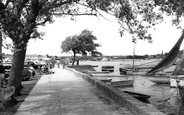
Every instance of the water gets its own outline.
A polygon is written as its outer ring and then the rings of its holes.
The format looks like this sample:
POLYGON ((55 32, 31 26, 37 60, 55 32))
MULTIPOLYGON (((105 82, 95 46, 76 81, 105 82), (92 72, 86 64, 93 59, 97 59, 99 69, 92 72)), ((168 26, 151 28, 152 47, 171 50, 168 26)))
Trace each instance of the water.
MULTIPOLYGON (((131 91, 133 91, 145 94, 151 95, 148 102, 146 103, 149 103, 153 105, 155 105, 156 108, 166 114, 174 113, 172 114, 175 115, 184 115, 184 104, 182 104, 182 102, 180 98, 178 90, 175 88, 170 88, 169 84, 156 84, 150 81, 149 81, 147 77, 135 76, 130 76, 134 78, 134 83, 133 87, 130 87, 118 88, 122 91, 126 90, 131 91)), ((115 75, 119 75, 119 68, 121 65, 119 64, 132 64, 132 60, 127 60, 125 61, 88 61, 80 62, 81 65, 84 64, 98 65, 99 66, 94 69, 97 71, 101 71, 101 66, 108 65, 112 65, 116 68, 113 69, 116 70, 112 73, 110 74, 115 75)), ((141 64, 147 63, 155 61, 155 64, 159 62, 154 60, 136 60, 135 63, 136 64, 140 65, 141 64)))

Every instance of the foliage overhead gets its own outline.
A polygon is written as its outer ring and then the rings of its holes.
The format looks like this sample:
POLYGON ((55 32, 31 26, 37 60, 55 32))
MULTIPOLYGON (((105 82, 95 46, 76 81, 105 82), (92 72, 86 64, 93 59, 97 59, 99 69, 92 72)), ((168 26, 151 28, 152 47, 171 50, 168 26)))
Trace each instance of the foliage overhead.
POLYGON ((155 6, 159 7, 159 10, 163 12, 168 16, 171 16, 172 18, 172 23, 176 26, 181 29, 183 29, 181 25, 181 21, 183 20, 184 12, 184 1, 182 0, 154 0, 155 2, 155 6))
MULTIPOLYGON (((20 33, 24 31, 26 35, 30 35, 31 38, 36 38, 40 37, 41 39, 44 34, 37 31, 37 26, 43 26, 47 23, 54 23, 53 17, 58 16, 63 17, 67 15, 71 15, 73 17, 70 19, 74 19, 74 16, 79 15, 97 15, 97 14, 101 15, 99 11, 100 10, 104 11, 116 17, 120 25, 120 35, 123 35, 126 31, 133 35, 133 39, 134 38, 146 39, 151 40, 151 35, 149 32, 149 28, 159 23, 163 20, 163 12, 165 12, 169 15, 177 16, 173 20, 173 24, 179 24, 181 15, 183 17, 183 12, 184 0, 13 0, 15 1, 7 0, 0 0, 4 2, 0 4, 0 20, 1 28, 5 34, 9 37, 14 41, 20 41, 20 33)), ((29 38, 22 41, 27 42, 29 38)))

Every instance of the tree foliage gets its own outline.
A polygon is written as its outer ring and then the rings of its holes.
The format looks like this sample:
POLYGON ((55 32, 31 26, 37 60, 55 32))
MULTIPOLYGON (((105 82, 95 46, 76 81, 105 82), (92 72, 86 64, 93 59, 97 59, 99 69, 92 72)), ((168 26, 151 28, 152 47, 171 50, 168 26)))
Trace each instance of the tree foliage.
POLYGON ((99 44, 94 42, 94 40, 97 40, 96 36, 95 36, 91 33, 93 32, 86 29, 82 31, 79 35, 75 35, 66 37, 66 39, 62 42, 61 47, 61 48, 63 52, 67 52, 72 51, 74 55, 74 60, 72 66, 75 62, 76 53, 77 54, 87 55, 87 53, 91 53, 91 55, 95 55, 100 54, 101 56, 101 53, 96 50, 98 49, 95 49, 101 45, 99 44))

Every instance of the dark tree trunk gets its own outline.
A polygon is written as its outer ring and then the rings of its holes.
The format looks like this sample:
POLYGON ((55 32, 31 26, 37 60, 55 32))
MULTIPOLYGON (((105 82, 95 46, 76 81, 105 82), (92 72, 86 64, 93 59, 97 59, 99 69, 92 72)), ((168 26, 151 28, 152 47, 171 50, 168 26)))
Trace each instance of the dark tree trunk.
POLYGON ((15 92, 15 96, 17 96, 21 95, 20 91, 21 92, 22 85, 21 87, 22 75, 22 74, 24 66, 24 61, 26 53, 26 51, 27 43, 25 43, 23 44, 16 47, 16 46, 15 44, 15 49, 13 55, 12 66, 11 68, 9 81, 8 85, 11 86, 15 86, 16 91, 15 92))
POLYGON ((0 58, 2 58, 2 34, 0 30, 0 58))
POLYGON ((73 50, 74 55, 73 62, 72 63, 72 67, 74 65, 76 56, 76 52, 74 51, 73 50))

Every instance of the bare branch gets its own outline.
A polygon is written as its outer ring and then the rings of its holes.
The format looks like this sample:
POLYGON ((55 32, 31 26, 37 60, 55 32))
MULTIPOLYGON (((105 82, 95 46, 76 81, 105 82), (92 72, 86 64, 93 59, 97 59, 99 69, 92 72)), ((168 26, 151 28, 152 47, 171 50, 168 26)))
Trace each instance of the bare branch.
POLYGON ((66 15, 77 16, 88 15, 92 15, 96 16, 98 14, 92 13, 83 13, 79 14, 81 13, 76 14, 66 13, 54 13, 52 14, 57 16, 66 15))

